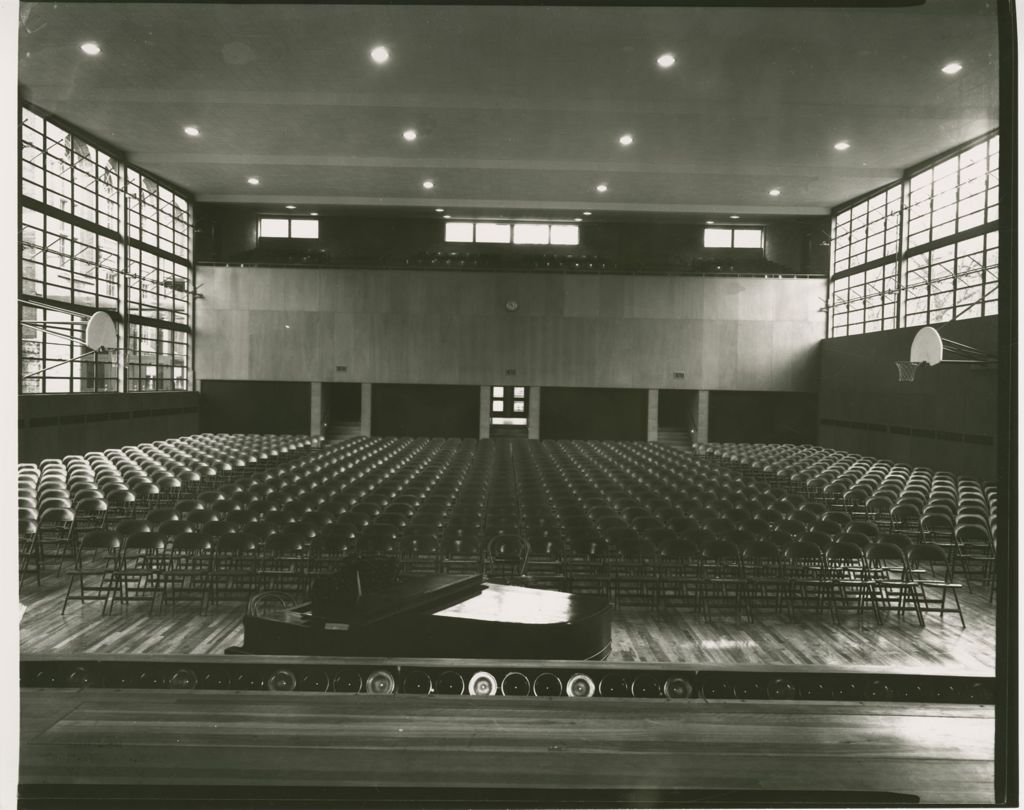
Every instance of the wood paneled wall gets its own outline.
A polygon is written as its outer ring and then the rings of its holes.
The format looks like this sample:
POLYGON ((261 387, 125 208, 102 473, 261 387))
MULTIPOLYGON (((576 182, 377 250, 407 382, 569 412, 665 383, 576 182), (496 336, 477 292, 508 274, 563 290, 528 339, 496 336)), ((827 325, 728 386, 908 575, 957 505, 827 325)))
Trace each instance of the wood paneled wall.
POLYGON ((18 402, 18 459, 23 462, 37 462, 41 459, 83 453, 196 433, 199 429, 199 395, 191 392, 153 392, 149 393, 106 393, 21 395, 18 402))
POLYGON ((371 413, 371 434, 375 436, 401 436, 479 438, 479 405, 481 388, 472 386, 382 384, 373 386, 371 413))
POLYGON ((267 380, 249 381, 203 379, 201 384, 202 430, 209 432, 311 434, 311 385, 307 382, 267 380))
POLYGON ((708 441, 716 442, 815 444, 817 435, 817 396, 810 392, 711 391, 709 395, 709 411, 708 441))
POLYGON ((540 417, 540 439, 575 439, 647 441, 648 391, 633 389, 595 389, 551 387, 544 389, 539 417, 540 417))
POLYGON ((393 270, 296 269, 200 266, 197 273, 202 297, 197 303, 197 377, 203 379, 254 379, 643 388, 770 390, 816 390, 819 340, 824 336, 824 279, 730 278, 393 270), (508 300, 518 303, 514 313, 506 310, 508 300))
MULTIPOLYGON (((945 364, 919 368, 914 383, 899 383, 894 361, 908 358, 916 327, 878 333, 825 340, 822 345, 821 389, 819 409, 819 442, 825 445, 913 464, 925 465, 988 479, 996 475, 998 402, 998 370, 966 365, 945 364)), ((999 344, 997 316, 952 322, 938 327, 945 337, 997 355, 999 344)))

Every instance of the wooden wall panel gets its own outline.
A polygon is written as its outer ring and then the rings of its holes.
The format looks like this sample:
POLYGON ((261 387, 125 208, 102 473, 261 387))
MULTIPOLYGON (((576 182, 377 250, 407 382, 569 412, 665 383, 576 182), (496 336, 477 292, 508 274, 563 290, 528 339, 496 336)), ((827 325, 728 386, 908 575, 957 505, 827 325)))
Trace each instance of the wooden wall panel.
MULTIPOLYGON (((1001 438, 998 434, 998 371, 954 364, 920 368, 914 383, 898 383, 894 360, 907 358, 916 328, 826 340, 822 344, 819 441, 826 445, 914 464, 928 465, 983 478, 996 476, 996 449, 1001 438)), ((944 324, 940 330, 946 337, 994 354, 998 351, 998 317, 986 317, 944 324)))
POLYGON ((199 266, 203 297, 197 304, 197 374, 198 378, 398 382, 474 385, 507 382, 506 369, 516 369, 516 384, 553 386, 712 389, 815 390, 818 345, 824 333, 824 315, 819 311, 826 287, 823 279, 775 279, 436 271, 239 268, 199 266), (508 313, 505 304, 516 300, 519 309, 508 313))
POLYGON ((276 433, 311 434, 311 384, 289 381, 242 381, 205 379, 202 384, 201 401, 201 425, 204 432, 276 433))
POLYGON ((43 458, 83 453, 196 433, 199 429, 199 395, 193 392, 144 392, 140 393, 102 393, 47 395, 23 395, 18 398, 18 461, 37 462, 43 458))

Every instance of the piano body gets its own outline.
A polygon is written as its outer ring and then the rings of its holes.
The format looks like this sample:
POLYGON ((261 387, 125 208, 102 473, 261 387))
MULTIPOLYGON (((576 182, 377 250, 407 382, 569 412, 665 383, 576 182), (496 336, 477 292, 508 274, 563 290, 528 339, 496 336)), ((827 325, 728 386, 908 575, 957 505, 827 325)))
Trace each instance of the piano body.
POLYGON ((360 593, 352 600, 310 602, 290 607, 249 613, 245 616, 243 647, 227 649, 227 653, 334 656, 602 660, 609 654, 611 606, 603 595, 573 594, 509 584, 487 583, 480 575, 433 574, 403 580, 370 593, 360 593))

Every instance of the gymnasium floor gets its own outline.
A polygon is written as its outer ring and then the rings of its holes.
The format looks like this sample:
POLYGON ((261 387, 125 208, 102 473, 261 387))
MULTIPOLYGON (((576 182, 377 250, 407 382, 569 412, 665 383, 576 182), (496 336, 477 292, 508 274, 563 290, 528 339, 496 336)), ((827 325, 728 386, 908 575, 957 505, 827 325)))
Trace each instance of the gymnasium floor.
MULTIPOLYGON (((614 612, 610 660, 707 664, 787 664, 829 666, 864 665, 936 669, 950 673, 995 673, 995 606, 989 603, 987 591, 968 593, 965 587, 961 596, 967 627, 962 629, 957 616, 926 616, 926 627, 920 627, 914 617, 887 616, 881 627, 870 616, 845 615, 838 626, 827 617, 808 613, 794 620, 762 613, 753 623, 727 612, 712 612, 710 621, 697 616, 689 609, 670 608, 657 611, 642 607, 621 607, 614 612)), ((26 608, 19 632, 21 653, 214 654, 242 643, 243 602, 224 603, 201 616, 195 604, 185 603, 149 614, 147 605, 136 603, 103 617, 99 603, 70 603, 64 616, 60 612, 68 579, 51 573, 40 584, 26 583, 21 590, 21 602, 26 608)))

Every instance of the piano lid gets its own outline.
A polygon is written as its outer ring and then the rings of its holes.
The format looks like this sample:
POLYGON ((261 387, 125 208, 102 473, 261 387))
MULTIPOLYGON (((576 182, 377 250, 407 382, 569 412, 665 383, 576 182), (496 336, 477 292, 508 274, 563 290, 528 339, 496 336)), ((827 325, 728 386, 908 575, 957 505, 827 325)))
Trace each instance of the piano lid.
POLYGON ((316 611, 315 615, 332 623, 343 623, 351 627, 365 627, 399 615, 412 613, 427 614, 455 605, 480 593, 483 589, 482 575, 437 574, 412 578, 374 592, 363 593, 352 603, 325 607, 316 611))
POLYGON ((593 611, 594 597, 513 585, 486 583, 479 594, 458 603, 433 612, 435 616, 513 624, 543 625, 570 624, 593 611))

